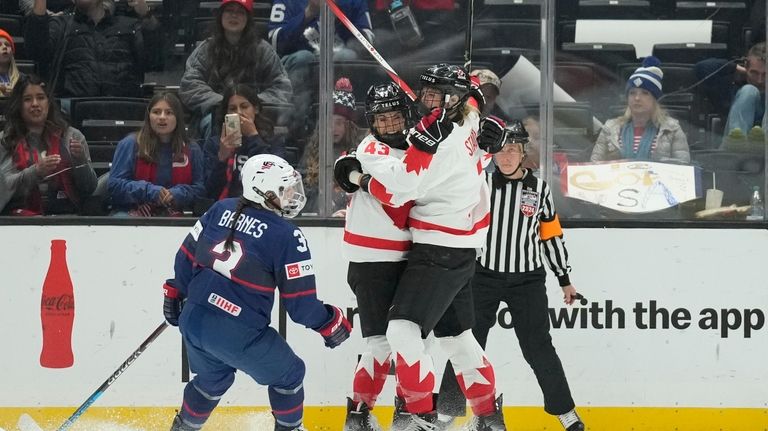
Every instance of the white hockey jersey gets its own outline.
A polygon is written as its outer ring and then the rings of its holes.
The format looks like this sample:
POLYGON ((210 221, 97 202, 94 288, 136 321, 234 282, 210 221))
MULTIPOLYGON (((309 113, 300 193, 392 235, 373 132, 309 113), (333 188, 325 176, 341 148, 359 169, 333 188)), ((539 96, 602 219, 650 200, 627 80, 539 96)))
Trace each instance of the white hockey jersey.
POLYGON ((490 155, 478 148, 477 139, 479 124, 479 115, 472 111, 461 125, 454 123, 454 130, 439 146, 435 154, 431 155, 410 147, 401 160, 389 158, 374 166, 369 166, 361 160, 363 170, 373 177, 369 185, 369 192, 383 203, 398 207, 410 201, 414 202, 408 223, 415 242, 457 248, 483 248, 490 219, 490 196, 488 186, 484 180, 483 169, 490 161, 490 155))
MULTIPOLYGON (((411 234, 406 226, 410 204, 397 207, 385 206, 372 195, 362 190, 353 193, 347 209, 343 243, 343 255, 351 262, 389 262, 405 260, 407 253, 411 247, 411 234)), ((379 141, 372 135, 367 135, 357 148, 357 157, 366 172, 382 170, 382 166, 400 162, 406 151, 393 148, 379 141)))

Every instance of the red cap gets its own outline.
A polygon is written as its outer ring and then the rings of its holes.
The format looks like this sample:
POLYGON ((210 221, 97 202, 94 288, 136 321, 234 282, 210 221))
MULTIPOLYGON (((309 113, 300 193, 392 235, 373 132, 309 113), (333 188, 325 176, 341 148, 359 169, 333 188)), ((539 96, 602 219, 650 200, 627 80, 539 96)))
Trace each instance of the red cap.
POLYGON ((3 38, 9 41, 11 47, 12 53, 16 54, 15 53, 15 44, 11 35, 4 30, 0 28, 0 38, 3 38))
POLYGON ((222 7, 229 3, 236 3, 240 5, 245 8, 248 12, 252 14, 253 12, 253 0, 222 0, 220 8, 221 7, 222 7))

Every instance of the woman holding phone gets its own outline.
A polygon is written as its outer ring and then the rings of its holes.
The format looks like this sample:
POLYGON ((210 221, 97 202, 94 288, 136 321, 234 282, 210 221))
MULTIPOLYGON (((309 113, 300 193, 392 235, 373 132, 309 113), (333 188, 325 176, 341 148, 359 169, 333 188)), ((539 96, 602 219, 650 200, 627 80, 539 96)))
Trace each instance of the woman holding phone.
POLYGON ((260 154, 273 154, 285 158, 285 148, 283 138, 274 134, 274 126, 271 120, 262 114, 262 106, 257 92, 253 87, 243 84, 236 84, 225 89, 222 102, 219 106, 214 123, 219 129, 219 133, 213 133, 204 143, 205 163, 205 181, 206 193, 209 198, 217 200, 241 195, 240 172, 244 164, 250 157, 260 154))

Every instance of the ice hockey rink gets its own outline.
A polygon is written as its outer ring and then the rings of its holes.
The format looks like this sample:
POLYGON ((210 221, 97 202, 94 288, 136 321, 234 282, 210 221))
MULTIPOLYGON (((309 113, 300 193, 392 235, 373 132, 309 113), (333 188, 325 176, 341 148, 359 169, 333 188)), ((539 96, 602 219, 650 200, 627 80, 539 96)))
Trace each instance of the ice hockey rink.
MULTIPOLYGON (((767 371, 768 341, 765 318, 768 294, 763 281, 765 229, 583 229, 565 229, 573 269, 572 281, 589 300, 589 305, 565 308, 555 279, 549 283, 553 341, 565 368, 578 409, 591 431, 643 430, 676 431, 736 430, 755 431, 768 429, 767 371), (625 257, 646 256, 642 263, 625 257)), ((19 418, 26 413, 45 430, 55 430, 106 380, 163 320, 161 285, 172 274, 173 254, 190 227, 108 226, 42 226, 24 230, 0 226, 0 261, 4 261, 4 289, 0 317, 5 346, 0 381, 0 428, 16 431, 19 418), (40 296, 50 259, 50 246, 53 239, 66 240, 68 266, 74 289, 73 366, 57 370, 40 366, 42 333, 40 296)), ((161 334, 74 424, 71 430, 168 430, 189 375, 182 363, 181 337, 174 327, 161 334)), ((310 430, 340 430, 343 423, 345 397, 350 395, 352 373, 362 346, 359 332, 337 349, 325 349, 320 336, 281 317, 275 309, 273 321, 307 365, 305 426, 310 430)), ((559 423, 543 411, 541 394, 531 371, 521 356, 503 306, 489 340, 488 355, 495 365, 499 392, 503 393, 508 429, 522 431, 559 430, 559 423)), ((343 230, 339 227, 303 227, 313 254, 319 297, 341 306, 354 318, 355 300, 345 282, 346 264, 338 251, 343 230)), ((235 384, 212 415, 206 430, 272 430, 266 390, 239 372, 235 384)), ((391 419, 394 390, 389 381, 374 412, 385 426, 391 419)), ((443 356, 434 350, 438 372, 442 373, 443 356)))

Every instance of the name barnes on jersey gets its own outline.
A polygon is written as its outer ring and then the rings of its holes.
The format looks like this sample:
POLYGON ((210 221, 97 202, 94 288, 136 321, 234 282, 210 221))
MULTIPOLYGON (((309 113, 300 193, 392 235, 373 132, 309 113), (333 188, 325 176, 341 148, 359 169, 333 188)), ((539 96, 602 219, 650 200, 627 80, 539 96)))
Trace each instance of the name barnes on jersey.
MULTIPOLYGON (((240 216, 236 222, 235 226, 235 230, 247 235, 249 235, 255 238, 260 238, 268 227, 268 225, 257 218, 249 216, 245 214, 240 214, 240 216)), ((218 226, 229 228, 231 227, 234 220, 235 213, 230 210, 225 210, 222 215, 218 223, 218 226)))

